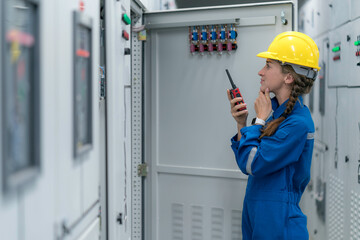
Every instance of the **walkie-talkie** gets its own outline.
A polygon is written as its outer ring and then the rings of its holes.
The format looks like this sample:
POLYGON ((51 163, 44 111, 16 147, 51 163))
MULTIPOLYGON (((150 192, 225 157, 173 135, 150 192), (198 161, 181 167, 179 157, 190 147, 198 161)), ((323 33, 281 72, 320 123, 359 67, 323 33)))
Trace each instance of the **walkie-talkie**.
MULTIPOLYGON (((236 97, 240 97, 243 99, 239 101, 234 104, 237 105, 241 103, 244 103, 243 98, 239 90, 239 88, 237 88, 233 81, 229 72, 227 68, 226 71, 226 72, 231 84, 233 89, 230 90, 230 94, 232 99, 234 99, 236 97)), ((245 110, 247 108, 245 107, 242 108, 237 111, 245 110)))

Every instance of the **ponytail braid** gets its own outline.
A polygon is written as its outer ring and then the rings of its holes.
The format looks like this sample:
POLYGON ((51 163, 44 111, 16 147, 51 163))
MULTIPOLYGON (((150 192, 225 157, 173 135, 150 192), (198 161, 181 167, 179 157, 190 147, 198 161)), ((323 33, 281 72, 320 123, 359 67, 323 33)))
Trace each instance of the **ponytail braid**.
POLYGON ((282 74, 286 74, 290 73, 293 77, 294 78, 294 82, 292 84, 291 92, 289 97, 289 101, 287 103, 286 108, 283 114, 278 118, 273 120, 268 123, 267 124, 264 129, 261 129, 262 133, 260 137, 261 138, 265 136, 272 136, 276 131, 279 125, 289 116, 293 109, 300 95, 309 93, 313 85, 314 79, 306 78, 305 76, 297 74, 290 65, 282 65, 282 74))

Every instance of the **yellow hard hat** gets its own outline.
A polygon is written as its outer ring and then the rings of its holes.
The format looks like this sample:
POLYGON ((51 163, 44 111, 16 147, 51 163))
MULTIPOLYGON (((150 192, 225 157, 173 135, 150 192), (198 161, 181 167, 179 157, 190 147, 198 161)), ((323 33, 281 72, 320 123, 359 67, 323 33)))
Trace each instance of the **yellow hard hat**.
POLYGON ((316 44, 310 37, 305 34, 298 32, 292 31, 288 31, 277 35, 270 45, 267 51, 257 54, 257 56, 263 58, 267 58, 277 60, 283 63, 288 63, 306 67, 319 70, 321 69, 318 65, 319 56, 319 52, 318 48, 316 44))

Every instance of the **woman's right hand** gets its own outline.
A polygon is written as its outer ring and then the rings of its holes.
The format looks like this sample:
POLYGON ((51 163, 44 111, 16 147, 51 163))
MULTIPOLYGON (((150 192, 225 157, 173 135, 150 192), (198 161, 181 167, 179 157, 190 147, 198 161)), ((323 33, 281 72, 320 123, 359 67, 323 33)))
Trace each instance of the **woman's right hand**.
POLYGON ((243 126, 243 127, 246 126, 246 123, 248 115, 248 110, 246 109, 239 111, 238 110, 247 106, 247 104, 246 103, 235 105, 236 102, 239 102, 243 99, 240 97, 236 97, 238 98, 231 99, 230 91, 231 90, 227 89, 227 93, 231 108, 231 113, 238 125, 243 126))

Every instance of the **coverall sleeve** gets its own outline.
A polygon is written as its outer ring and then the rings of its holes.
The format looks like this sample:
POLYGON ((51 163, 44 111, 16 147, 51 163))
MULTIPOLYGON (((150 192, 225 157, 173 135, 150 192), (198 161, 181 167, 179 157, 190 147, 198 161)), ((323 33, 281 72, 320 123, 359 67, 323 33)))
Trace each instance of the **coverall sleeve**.
POLYGON ((254 176, 264 176, 270 174, 279 170, 294 162, 298 161, 305 145, 308 131, 305 125, 301 122, 297 121, 298 122, 289 122, 284 124, 279 127, 275 134, 269 137, 264 137, 260 139, 261 131, 260 133, 261 126, 257 125, 241 129, 242 138, 238 141, 235 142, 237 135, 232 138, 232 148, 234 152, 238 166, 244 174, 250 174, 254 176))

